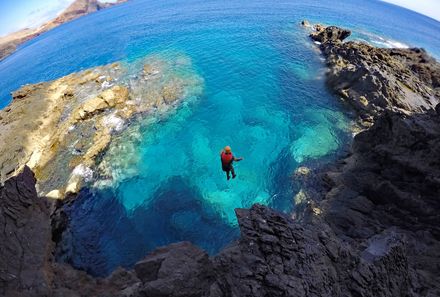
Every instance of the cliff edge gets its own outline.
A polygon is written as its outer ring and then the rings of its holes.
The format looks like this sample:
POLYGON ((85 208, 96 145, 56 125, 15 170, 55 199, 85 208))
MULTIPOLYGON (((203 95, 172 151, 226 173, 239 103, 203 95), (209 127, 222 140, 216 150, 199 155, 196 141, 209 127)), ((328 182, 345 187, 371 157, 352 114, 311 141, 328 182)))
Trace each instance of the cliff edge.
POLYGON ((118 269, 106 279, 96 279, 65 264, 54 263, 51 257, 54 245, 68 226, 68 220, 63 211, 62 202, 53 203, 36 196, 32 172, 25 166, 23 172, 9 179, 0 190, 0 217, 5 227, 1 235, 2 250, 9 251, 1 254, 0 293, 11 296, 102 296, 351 296, 440 296, 440 160, 440 110, 437 83, 439 64, 420 50, 410 49, 389 50, 372 48, 367 52, 379 59, 370 65, 363 59, 374 59, 358 48, 370 49, 368 45, 341 42, 350 32, 334 27, 321 27, 317 34, 323 34, 318 41, 329 66, 328 83, 331 88, 358 111, 360 121, 368 119, 366 129, 355 136, 350 153, 330 170, 319 174, 325 190, 312 196, 302 205, 297 206, 299 219, 294 219, 261 205, 236 210, 241 233, 241 238, 211 258, 205 252, 187 242, 173 244, 157 249, 136 264, 133 270, 118 269), (417 98, 404 96, 408 90, 399 88, 402 79, 397 75, 409 76, 406 83, 417 98), (358 66, 363 68, 363 75, 344 83, 344 78, 351 78, 345 71, 356 71, 358 66), (398 71, 382 65, 379 54, 385 59, 383 63, 401 63, 398 71), (38 239, 28 248, 29 240, 40 234, 38 239), (417 65, 429 70, 429 74, 417 69, 417 65), (414 56, 425 61, 414 62, 414 56), (361 95, 369 104, 362 104, 361 95), (13 255, 19 250, 20 258, 13 255), (390 55, 397 50, 400 55, 390 55), (49 208, 54 210, 49 218, 49 208), (375 78, 382 73, 382 79, 375 78))

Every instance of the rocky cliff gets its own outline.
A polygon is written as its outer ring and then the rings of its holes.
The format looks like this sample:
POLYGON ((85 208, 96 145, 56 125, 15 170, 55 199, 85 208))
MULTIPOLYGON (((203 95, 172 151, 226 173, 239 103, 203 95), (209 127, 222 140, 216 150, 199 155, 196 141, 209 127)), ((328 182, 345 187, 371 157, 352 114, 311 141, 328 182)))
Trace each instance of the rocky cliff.
POLYGON ((111 3, 107 2, 102 3, 96 0, 75 0, 70 6, 54 19, 42 25, 36 29, 25 29, 15 32, 3 37, 0 37, 0 61, 14 52, 19 45, 36 37, 62 24, 78 18, 80 17, 97 11, 126 1, 127 0, 120 0, 111 3))
POLYGON ((54 244, 68 225, 59 202, 57 206, 43 198, 38 198, 34 189, 35 179, 27 167, 18 175, 9 179, 0 190, 0 216, 3 221, 2 244, 1 262, 0 293, 10 296, 136 296, 388 296, 440 296, 440 160, 440 106, 431 108, 439 98, 434 78, 438 76, 439 65, 421 50, 389 50, 372 48, 370 53, 379 59, 369 66, 363 59, 368 59, 366 53, 352 49, 371 47, 351 42, 346 44, 341 41, 350 32, 334 27, 326 28, 320 27, 318 40, 329 65, 328 86, 357 109, 362 121, 367 113, 370 127, 355 136, 350 153, 328 171, 315 174, 324 188, 298 207, 297 220, 260 205, 236 210, 241 232, 241 238, 213 257, 189 243, 178 243, 157 249, 136 264, 133 270, 118 269, 106 279, 95 279, 64 264, 54 263, 51 256, 54 244), (361 64, 365 74, 340 87, 344 76, 361 64), (407 84, 417 96, 417 100, 403 96, 408 90, 399 88, 401 81, 399 75, 408 76, 407 84), (376 69, 382 64, 379 54, 385 57, 383 63, 401 63, 394 73, 392 67, 376 69), (427 60, 418 62, 404 57, 414 55, 424 55, 427 60), (429 71, 421 76, 419 66, 429 71), (383 74, 381 81, 373 78, 379 73, 383 74), (401 74, 410 64, 415 67, 401 74), (369 104, 360 103, 362 95, 369 104), (394 51, 402 52, 396 56, 390 55, 394 51), (364 79, 372 83, 360 84, 364 79))
POLYGON ((316 24, 310 36, 318 45, 326 59, 329 70, 327 74, 327 83, 330 89, 351 105, 358 113, 362 120, 362 123, 368 126, 373 122, 373 117, 378 115, 385 110, 390 110, 407 114, 423 112, 433 108, 439 103, 440 93, 440 65, 422 49, 417 48, 407 49, 393 49, 377 48, 367 44, 353 41, 343 42, 343 40, 350 36, 351 32, 334 26, 324 27, 316 24))

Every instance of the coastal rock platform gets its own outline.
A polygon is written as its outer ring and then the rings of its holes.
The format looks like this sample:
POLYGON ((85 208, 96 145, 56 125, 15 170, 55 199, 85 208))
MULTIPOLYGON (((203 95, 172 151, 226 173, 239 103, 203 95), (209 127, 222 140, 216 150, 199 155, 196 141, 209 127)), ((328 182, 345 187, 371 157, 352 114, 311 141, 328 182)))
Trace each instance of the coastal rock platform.
POLYGON ((39 194, 53 198, 60 199, 68 193, 77 193, 83 182, 91 179, 97 162, 110 143, 113 135, 121 133, 130 122, 135 120, 136 115, 141 114, 145 117, 163 114, 175 107, 187 97, 186 89, 195 86, 202 86, 202 82, 197 76, 183 77, 173 71, 172 62, 153 55, 140 61, 135 66, 124 63, 115 63, 78 72, 53 81, 24 86, 13 94, 13 100, 6 108, 0 111, 0 138, 6 140, 0 144, 0 181, 4 181, 17 173, 26 165, 33 170, 37 178, 39 194))

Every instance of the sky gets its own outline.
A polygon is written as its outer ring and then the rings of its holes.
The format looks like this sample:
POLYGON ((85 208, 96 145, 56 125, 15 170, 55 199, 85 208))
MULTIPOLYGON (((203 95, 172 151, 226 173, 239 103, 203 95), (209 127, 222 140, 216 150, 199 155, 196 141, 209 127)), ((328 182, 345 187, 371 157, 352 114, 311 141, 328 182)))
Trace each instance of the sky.
POLYGON ((411 10, 415 11, 428 16, 439 21, 440 21, 440 0, 382 0, 386 2, 387 2, 404 7, 411 10))
MULTIPOLYGON (((35 28, 48 21, 56 16, 69 6, 74 0, 0 0, 0 36, 26 28, 35 28)), ((440 0, 382 0, 384 1, 408 8, 431 17, 440 21, 440 0)), ((114 0, 108 0, 105 2, 111 2, 114 0)))
MULTIPOLYGON (((0 36, 1 36, 26 28, 35 28, 52 19, 55 17, 70 5, 75 0, 0 0, 0 36)), ((100 1, 103 2, 115 2, 112 0, 100 1)))
POLYGON ((25 28, 35 28, 54 17, 68 7, 72 0, 0 0, 0 36, 25 28))

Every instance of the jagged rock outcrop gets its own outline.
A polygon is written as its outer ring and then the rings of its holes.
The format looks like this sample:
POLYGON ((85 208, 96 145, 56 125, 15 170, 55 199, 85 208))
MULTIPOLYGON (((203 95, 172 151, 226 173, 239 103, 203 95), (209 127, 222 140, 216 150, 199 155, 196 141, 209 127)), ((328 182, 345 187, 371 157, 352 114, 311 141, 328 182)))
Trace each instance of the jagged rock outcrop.
POLYGON ((332 90, 355 108, 366 126, 371 125, 373 121, 372 117, 377 116, 385 110, 399 111, 404 113, 423 112, 433 108, 440 102, 440 65, 422 49, 415 48, 411 49, 393 49, 377 48, 367 44, 353 41, 343 42, 352 32, 333 26, 326 27, 319 25, 315 25, 315 31, 310 34, 311 38, 320 44, 319 46, 326 59, 329 70, 327 77, 327 83, 332 90))
MULTIPOLYGON (((207 296, 215 297, 244 296, 373 296, 377 297, 406 296, 440 296, 440 160, 440 104, 434 109, 422 108, 413 104, 413 97, 403 98, 399 90, 393 89, 391 99, 381 108, 374 99, 371 109, 363 108, 357 110, 372 117, 371 127, 355 136, 350 154, 330 170, 322 174, 323 191, 311 196, 313 200, 304 200, 298 220, 258 204, 249 209, 236 209, 242 237, 212 257, 190 243, 178 243, 157 249, 136 264, 133 270, 118 269, 106 279, 96 279, 67 265, 53 262, 54 242, 58 241, 69 220, 63 215, 61 201, 50 219, 48 209, 52 204, 44 198, 38 198, 34 187, 35 179, 27 166, 22 173, 8 180, 0 190, 0 217, 5 227, 0 239, 1 254, 0 294, 11 296, 207 296), (34 234, 40 234, 39 238, 28 245, 34 234), (20 257, 15 256, 15 250, 20 251, 20 257)), ((422 77, 421 72, 408 72, 413 82, 419 83, 417 97, 427 99, 423 94, 430 78, 433 87, 438 73, 438 65, 432 59, 422 77)), ((321 47, 330 61, 344 59, 338 56, 338 50, 344 47, 340 40, 333 39, 347 34, 341 29, 330 29, 332 33, 325 36, 321 47)), ((296 175, 310 177, 311 171, 303 167, 296 175)), ((328 85, 338 91, 337 84, 331 84, 334 74, 330 72, 328 85)), ((353 81, 348 86, 358 93, 358 81, 353 81)), ((386 89, 396 83, 385 81, 379 85, 386 89)), ((356 62, 359 52, 349 50, 356 62)), ((395 80, 395 74, 386 74, 385 79, 395 80)), ((371 92, 364 93, 373 97, 379 90, 371 92)), ((352 102, 360 98, 352 95, 352 102)), ((365 77, 376 74, 368 72, 365 77)))
MULTIPOLYGON (((54 262, 51 253, 54 245, 51 239, 51 233, 48 201, 37 197, 34 186, 35 180, 31 171, 26 166, 23 173, 8 180, 4 187, 0 188, 1 218, 6 220, 7 231, 2 233, 2 249, 7 252, 0 255, 1 270, 0 294, 10 296, 220 296, 437 296, 440 292, 438 281, 439 241, 426 230, 416 232, 385 222, 378 223, 382 227, 362 238, 345 231, 335 223, 346 213, 350 218, 353 204, 343 195, 326 197, 329 204, 339 208, 338 217, 324 206, 322 216, 310 215, 308 223, 299 222, 264 206, 255 205, 250 209, 236 209, 241 232, 241 239, 210 259, 205 252, 187 242, 173 244, 157 249, 136 264, 134 270, 118 269, 105 279, 96 279, 65 264, 54 262), (17 247, 21 257, 16 257, 17 247), (11 215, 9 209, 17 210, 11 215)), ((369 201, 369 207, 356 210, 367 217, 369 213, 381 214, 383 204, 369 201)))
POLYGON ((25 290, 38 286, 42 283, 49 277, 48 272, 45 267, 50 255, 53 245, 51 238, 51 230, 49 222, 49 210, 44 200, 37 197, 37 193, 35 189, 35 179, 33 174, 29 168, 26 166, 21 174, 7 181, 4 186, 0 188, 0 224, 2 228, 0 243, 0 281, 1 285, 0 294, 5 294, 6 292, 20 289, 25 290))
POLYGON ((56 231, 51 226, 51 209, 53 209, 53 202, 45 198, 38 197, 35 187, 36 180, 32 171, 26 165, 20 174, 9 179, 0 188, 0 223, 2 227, 0 234, 0 296, 130 296, 123 294, 124 290, 131 285, 139 282, 134 273, 123 270, 117 270, 105 280, 96 279, 81 271, 76 270, 68 265, 54 262, 53 253, 55 245, 52 239, 56 231))
POLYGON ((395 255, 406 262, 406 269, 410 282, 400 296, 435 296, 440 294, 439 278, 440 274, 440 231, 439 227, 440 219, 440 163, 437 157, 440 151, 440 122, 439 114, 432 110, 428 113, 409 116, 388 111, 382 114, 371 128, 357 135, 354 140, 352 153, 339 169, 325 174, 329 191, 320 205, 325 220, 338 237, 343 238, 355 248, 363 249, 373 255, 381 254, 388 245, 398 243, 399 255, 395 255))
POLYGON ((339 42, 342 41, 351 35, 351 31, 334 26, 324 27, 320 25, 314 25, 315 31, 310 34, 311 38, 316 41, 324 44, 331 43, 334 45, 335 42, 339 42))
MULTIPOLYGON (((435 223, 440 222, 440 162, 438 158, 440 151, 440 116, 435 112, 407 116, 387 111, 377 119, 373 127, 366 131, 357 135, 353 144, 353 154, 346 159, 341 173, 329 171, 327 180, 334 185, 331 196, 336 195, 348 196, 345 200, 367 211, 374 205, 380 206, 382 213, 373 218, 369 212, 367 225, 371 228, 368 233, 352 220, 347 220, 347 214, 343 214, 346 220, 337 222, 345 233, 349 232, 351 236, 362 236, 362 231, 366 234, 377 231, 378 225, 390 222, 394 225, 416 232, 421 230, 428 231, 440 239, 440 227, 435 223)), ((333 220, 338 217, 339 210, 334 211, 333 220)), ((356 214, 357 220, 366 214, 356 214)))
POLYGON ((255 205, 249 210, 237 210, 241 231, 241 237, 239 243, 224 251, 214 259, 218 278, 214 285, 218 290, 213 296, 412 296, 413 284, 416 275, 408 263, 405 240, 397 231, 380 235, 372 240, 367 248, 356 248, 335 234, 328 224, 318 216, 312 224, 301 224, 263 206, 255 205))
POLYGON ((165 247, 158 248, 135 265, 134 269, 138 278, 143 282, 139 288, 140 292, 146 296, 179 296, 183 297, 196 296, 202 296, 206 295, 214 279, 213 265, 206 252, 188 242, 180 242, 182 243, 171 244, 165 247))

